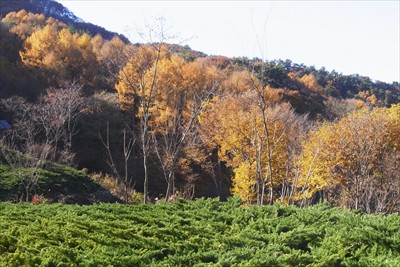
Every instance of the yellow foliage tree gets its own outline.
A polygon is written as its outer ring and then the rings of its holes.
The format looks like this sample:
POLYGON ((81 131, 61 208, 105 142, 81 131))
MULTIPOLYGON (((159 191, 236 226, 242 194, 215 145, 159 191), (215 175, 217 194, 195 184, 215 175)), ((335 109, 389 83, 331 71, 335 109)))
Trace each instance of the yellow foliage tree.
POLYGON ((118 76, 118 82, 115 86, 119 97, 120 102, 124 110, 129 110, 135 113, 133 117, 133 124, 136 126, 135 116, 137 115, 140 119, 140 137, 142 145, 144 173, 144 203, 147 204, 148 190, 148 160, 150 151, 149 147, 151 139, 151 130, 150 125, 156 96, 159 92, 160 88, 159 83, 159 71, 163 61, 171 56, 165 44, 161 42, 157 44, 147 46, 145 45, 132 49, 130 57, 125 67, 120 70, 118 76))
POLYGON ((252 76, 250 72, 246 70, 242 70, 240 71, 234 71, 230 73, 228 77, 224 80, 223 85, 224 90, 226 93, 239 95, 252 90, 254 81, 258 84, 256 85, 261 87, 261 83, 253 76, 252 76))
POLYGON ((58 41, 58 37, 57 30, 54 26, 48 25, 41 29, 36 31, 25 41, 24 46, 24 51, 20 53, 23 62, 28 65, 35 66, 41 66, 45 64, 56 65, 54 62, 56 58, 56 54, 55 49, 58 41))
POLYGON ((44 27, 33 32, 31 36, 26 39, 23 46, 23 51, 19 52, 23 62, 27 65, 40 68, 46 71, 48 76, 52 76, 57 80, 61 78, 68 80, 76 80, 86 84, 90 85, 96 75, 96 69, 97 61, 90 40, 90 36, 86 34, 71 33, 66 27, 59 29, 53 24, 49 24, 44 27))
POLYGON ((45 16, 41 14, 37 14, 29 13, 24 10, 20 10, 19 12, 11 12, 6 15, 1 21, 6 24, 10 24, 10 32, 17 34, 23 41, 30 36, 33 32, 45 26, 46 22, 45 16))
POLYGON ((298 183, 299 191, 298 198, 303 199, 309 199, 318 192, 327 192, 329 200, 349 208, 362 209, 368 212, 379 211, 386 211, 392 209, 395 202, 399 200, 400 194, 400 185, 399 166, 400 162, 399 139, 399 129, 400 109, 398 105, 390 108, 378 108, 371 111, 364 109, 355 111, 337 122, 330 124, 326 123, 311 133, 309 139, 304 146, 304 150, 299 162, 302 175, 298 183))
POLYGON ((315 92, 319 93, 323 93, 323 87, 320 85, 318 83, 314 75, 310 74, 302 76, 300 80, 300 82, 306 86, 308 88, 315 92))
MULTIPOLYGON (((265 136, 263 118, 259 111, 257 95, 252 92, 248 93, 240 96, 226 96, 215 103, 202 117, 202 131, 203 139, 208 141, 210 147, 218 147, 221 159, 227 161, 234 170, 246 162, 251 163, 256 167, 252 169, 251 177, 256 177, 256 186, 252 188, 259 205, 264 203, 264 193, 269 185, 269 178, 272 172, 274 179, 273 191, 282 201, 289 193, 293 178, 292 171, 295 166, 291 165, 292 158, 299 150, 296 144, 302 136, 302 128, 306 119, 296 115, 288 105, 278 105, 266 107, 265 114, 268 125, 269 141, 265 136), (268 140, 271 150, 266 150, 268 140)), ((234 175, 232 192, 241 191, 234 186, 242 182, 236 180, 245 177, 234 175)), ((242 193, 242 200, 248 199, 242 193)))
POLYGON ((256 196, 255 192, 256 192, 255 188, 256 186, 257 180, 255 175, 256 171, 255 163, 252 164, 246 161, 240 164, 239 166, 234 169, 234 177, 231 191, 233 195, 239 196, 244 203, 249 204, 254 203, 256 196))
POLYGON ((198 118, 208 101, 213 97, 221 79, 219 72, 215 67, 207 65, 199 61, 187 62, 182 58, 171 54, 164 45, 156 49, 152 46, 140 46, 132 51, 132 55, 125 67, 119 73, 119 80, 115 87, 119 96, 120 101, 124 109, 133 111, 136 117, 140 119, 141 136, 145 130, 146 134, 152 136, 152 141, 157 143, 154 147, 160 161, 168 187, 166 194, 167 200, 174 191, 175 174, 180 168, 179 164, 181 155, 192 139, 198 124, 198 118))
POLYGON ((135 111, 138 106, 135 100, 136 95, 145 98, 154 97, 153 92, 151 96, 149 94, 153 89, 158 88, 158 75, 153 75, 159 71, 159 64, 163 59, 165 57, 169 57, 169 54, 165 47, 160 47, 160 51, 157 51, 153 46, 140 46, 132 51, 132 53, 125 67, 120 70, 118 76, 118 82, 115 86, 121 103, 124 109, 134 109, 135 111))
POLYGON ((193 153, 197 145, 196 139, 198 123, 198 119, 200 115, 216 93, 218 89, 221 78, 220 72, 213 66, 208 66, 201 61, 187 62, 180 57, 174 55, 160 61, 158 76, 158 84, 160 89, 155 96, 155 101, 151 111, 154 116, 150 123, 157 145, 158 155, 165 174, 168 186, 166 194, 167 200, 175 188, 175 173, 186 168, 180 164, 184 161, 179 159, 185 154, 189 161, 197 161, 200 155, 199 153, 193 153))

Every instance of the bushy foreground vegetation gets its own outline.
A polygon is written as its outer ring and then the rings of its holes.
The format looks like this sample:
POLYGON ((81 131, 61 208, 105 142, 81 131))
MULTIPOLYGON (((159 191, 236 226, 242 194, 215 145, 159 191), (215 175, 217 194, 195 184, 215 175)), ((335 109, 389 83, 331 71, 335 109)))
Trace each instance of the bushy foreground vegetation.
POLYGON ((400 216, 393 214, 388 216, 378 215, 364 215, 322 205, 301 209, 292 206, 284 207, 278 205, 242 207, 238 198, 232 198, 223 203, 215 199, 207 200, 201 199, 191 202, 181 200, 174 204, 162 203, 155 205, 138 205, 102 204, 91 206, 49 205, 39 205, 0 203, 0 266, 197 266, 400 266, 400 216))

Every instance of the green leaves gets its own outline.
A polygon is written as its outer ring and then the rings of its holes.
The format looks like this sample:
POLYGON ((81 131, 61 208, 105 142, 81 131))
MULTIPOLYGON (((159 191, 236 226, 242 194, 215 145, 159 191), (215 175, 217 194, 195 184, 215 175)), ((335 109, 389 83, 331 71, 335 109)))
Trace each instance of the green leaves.
POLYGON ((39 205, 0 203, 0 266, 171 266, 378 266, 383 263, 387 266, 398 266, 400 262, 400 217, 394 214, 386 217, 379 215, 364 215, 322 205, 301 209, 291 206, 284 207, 277 204, 272 206, 252 206, 242 207, 237 197, 224 202, 214 199, 201 199, 191 202, 183 200, 173 204, 165 203, 132 206, 115 204, 104 204, 88 206, 62 205, 39 205))

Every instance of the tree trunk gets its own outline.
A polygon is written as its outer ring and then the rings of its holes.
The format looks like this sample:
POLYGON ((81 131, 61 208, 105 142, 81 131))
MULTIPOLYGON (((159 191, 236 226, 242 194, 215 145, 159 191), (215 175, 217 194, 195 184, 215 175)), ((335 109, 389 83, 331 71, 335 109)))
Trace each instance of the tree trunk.
POLYGON ((173 189, 172 181, 172 177, 173 173, 171 172, 169 172, 167 180, 167 187, 166 194, 165 198, 167 202, 168 201, 172 194, 171 195, 171 190, 173 190, 172 187, 173 189))
POLYGON ((25 187, 26 191, 26 202, 29 202, 29 186, 27 186, 25 187))
MULTIPOLYGON (((263 107, 261 107, 261 111, 262 115, 264 130, 266 141, 266 145, 268 157, 268 169, 267 174, 269 174, 266 178, 268 181, 269 179, 270 189, 270 201, 269 199, 270 204, 273 204, 274 200, 273 193, 273 183, 272 164, 272 160, 270 139, 268 129, 267 120, 265 114, 265 101, 263 98, 264 104, 263 102, 263 107)), ((264 183, 265 185, 265 180, 264 183)))
POLYGON ((143 155, 144 173, 144 188, 143 192, 144 198, 143 203, 146 204, 147 204, 148 188, 148 177, 147 160, 147 152, 145 148, 143 148, 143 155))
POLYGON ((145 117, 144 122, 142 136, 142 141, 143 157, 144 177, 144 188, 143 192, 144 198, 143 203, 146 204, 147 204, 148 191, 148 172, 147 163, 148 157, 147 134, 147 120, 145 117))

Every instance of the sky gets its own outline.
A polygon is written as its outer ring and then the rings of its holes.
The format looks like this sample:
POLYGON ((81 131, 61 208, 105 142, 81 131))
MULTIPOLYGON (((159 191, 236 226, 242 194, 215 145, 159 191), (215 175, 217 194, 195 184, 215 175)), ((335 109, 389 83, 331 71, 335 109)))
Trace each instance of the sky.
POLYGON ((122 1, 108 0, 99 1, 65 0, 58 1, 83 20, 125 35, 133 42, 144 42, 137 33, 144 30, 146 23, 150 24, 160 17, 164 17, 168 35, 179 36, 169 42, 182 44, 210 55, 221 55, 231 57, 245 56, 250 58, 257 57, 265 60, 288 59, 295 63, 302 63, 308 66, 325 67, 328 71, 335 70, 340 73, 368 76, 372 79, 388 82, 400 82, 400 0, 384 1, 239 1, 140 1, 126 0, 122 1))

